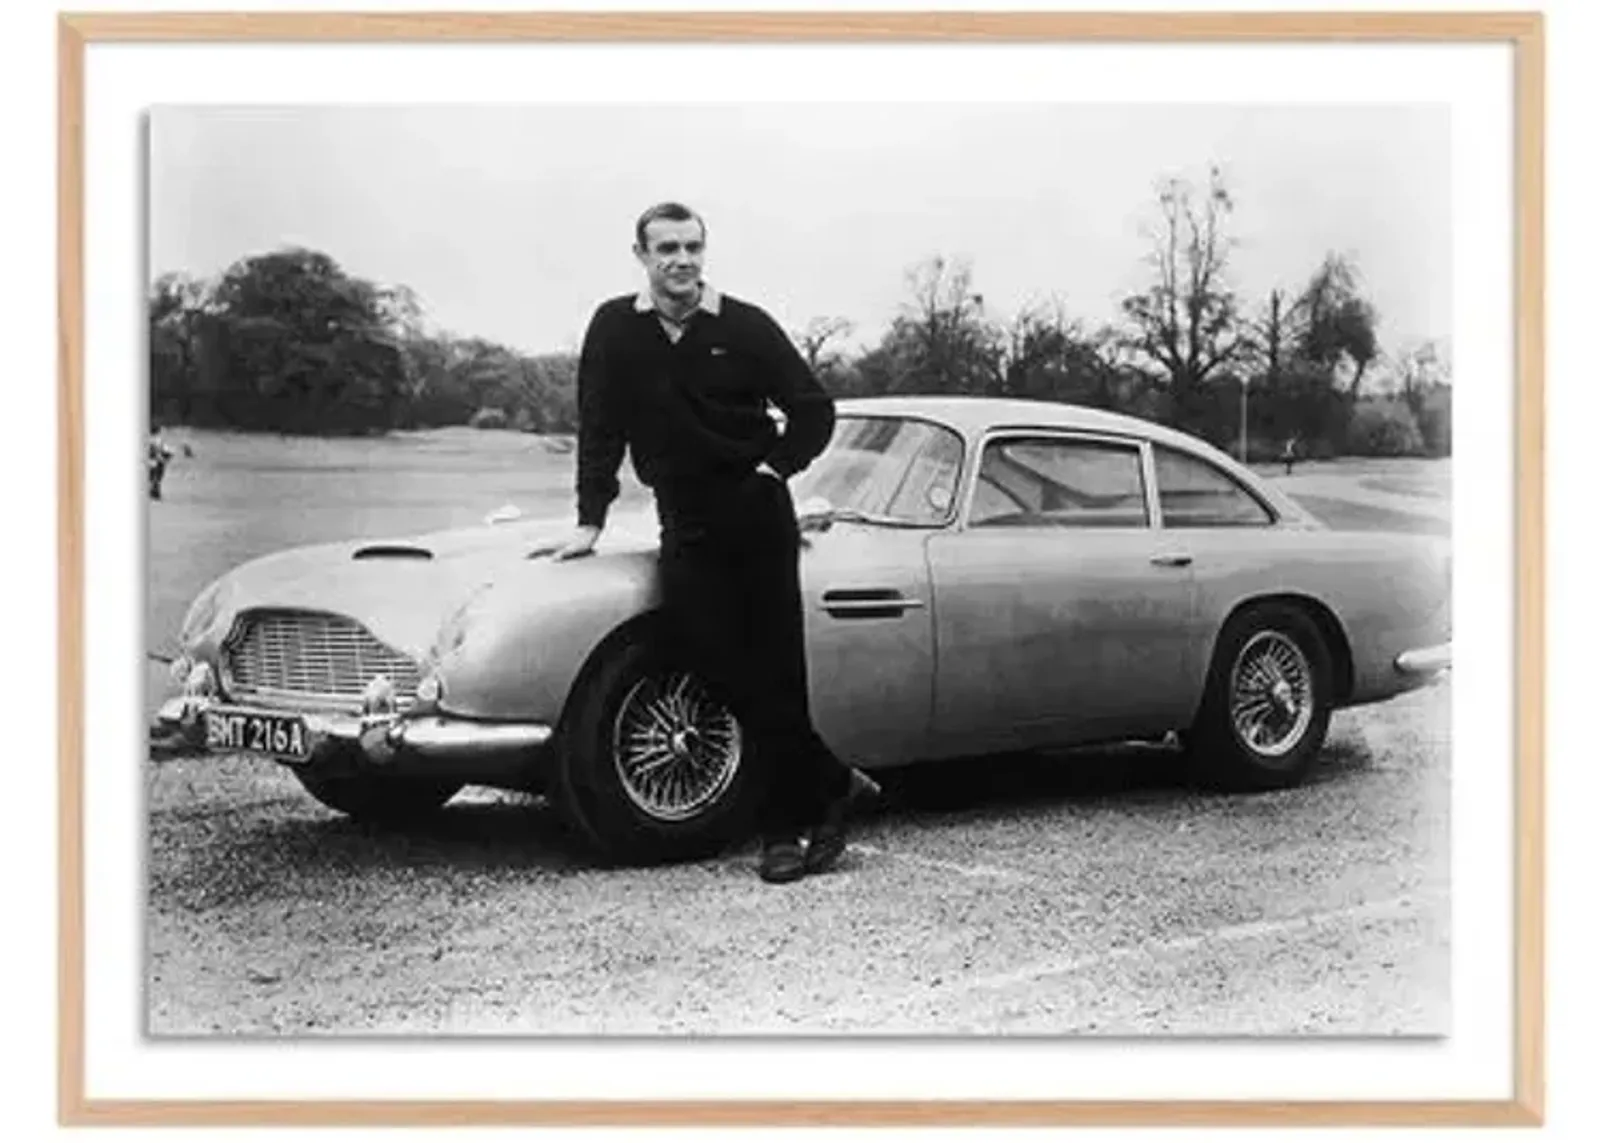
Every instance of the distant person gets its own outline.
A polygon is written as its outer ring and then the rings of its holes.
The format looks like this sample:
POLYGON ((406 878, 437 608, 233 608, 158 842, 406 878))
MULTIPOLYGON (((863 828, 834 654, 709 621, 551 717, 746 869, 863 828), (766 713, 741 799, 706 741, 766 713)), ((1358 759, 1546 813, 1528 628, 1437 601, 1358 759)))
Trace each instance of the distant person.
POLYGON ((147 461, 147 473, 150 500, 162 500, 162 486, 167 468, 175 452, 166 445, 160 434, 160 430, 157 428, 152 430, 148 446, 147 461))
POLYGON ((1297 436, 1292 436, 1283 443, 1281 458, 1285 468, 1285 476, 1292 476, 1294 464, 1297 458, 1298 446, 1298 440, 1297 436))
POLYGON ((759 306, 720 293, 701 278, 707 231, 699 215, 679 203, 663 203, 646 210, 636 223, 634 253, 645 273, 646 288, 601 303, 585 334, 578 373, 577 530, 556 556, 569 560, 592 552, 619 487, 616 473, 626 450, 641 481, 652 488, 662 526, 658 581, 677 647, 727 701, 771 771, 760 814, 760 878, 783 883, 832 867, 845 852, 846 818, 879 789, 874 781, 834 756, 812 725, 799 580, 799 531, 787 480, 809 465, 828 443, 835 423, 835 405, 779 325, 759 306), (767 412, 770 402, 787 416, 781 431, 767 412))

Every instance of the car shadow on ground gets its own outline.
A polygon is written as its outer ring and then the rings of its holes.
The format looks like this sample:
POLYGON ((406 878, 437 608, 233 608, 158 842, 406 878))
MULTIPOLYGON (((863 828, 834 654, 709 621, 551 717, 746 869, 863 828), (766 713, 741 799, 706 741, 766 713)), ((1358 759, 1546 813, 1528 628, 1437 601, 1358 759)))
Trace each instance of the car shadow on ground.
MULTIPOLYGON (((229 830, 225 845, 271 855, 260 867, 266 875, 325 875, 332 869, 354 874, 377 869, 405 869, 412 877, 445 872, 452 878, 487 872, 567 873, 608 868, 569 829, 560 814, 544 797, 469 790, 432 817, 388 827, 358 822, 318 807, 307 798, 287 803, 299 811, 229 830)), ((1250 812, 1259 796, 1217 793, 1194 781, 1186 757, 1174 747, 1125 743, 1108 747, 990 756, 982 759, 920 764, 879 773, 885 794, 864 816, 883 822, 958 816, 968 820, 1050 812, 1068 805, 1078 812, 1102 808, 1123 813, 1160 815, 1177 807, 1202 814, 1209 805, 1224 813, 1250 812)), ((1369 749, 1357 739, 1331 739, 1299 791, 1353 778, 1374 765, 1369 749)))
MULTIPOLYGON (((1120 744, 1112 746, 998 755, 983 758, 919 764, 880 773, 885 793, 879 810, 888 815, 900 810, 910 813, 1038 810, 1069 803, 1085 808, 1103 802, 1126 810, 1193 802, 1202 804, 1250 798, 1249 794, 1232 794, 1207 786, 1181 748, 1158 744, 1120 744)), ((1367 746, 1356 739, 1330 739, 1298 789, 1346 780, 1373 766, 1373 758, 1367 746)))
POLYGON ((393 825, 359 822, 322 808, 305 798, 302 813, 255 825, 232 843, 274 852, 274 864, 338 869, 353 872, 376 868, 403 868, 417 874, 446 870, 455 877, 481 871, 526 870, 556 872, 583 868, 593 863, 556 812, 545 800, 531 796, 484 799, 468 795, 424 819, 393 825))

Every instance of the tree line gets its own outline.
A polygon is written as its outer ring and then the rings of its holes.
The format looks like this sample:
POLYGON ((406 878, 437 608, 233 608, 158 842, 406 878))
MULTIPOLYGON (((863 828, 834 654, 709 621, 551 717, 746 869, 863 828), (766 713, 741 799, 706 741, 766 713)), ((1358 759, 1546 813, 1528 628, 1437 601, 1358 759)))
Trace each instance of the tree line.
MULTIPOLYGON (((819 316, 791 334, 822 383, 838 397, 885 394, 968 394, 1057 400, 1125 412, 1175 426, 1257 459, 1276 455, 1291 440, 1300 455, 1442 455, 1450 452, 1450 372, 1448 358, 1433 342, 1383 351, 1377 313, 1351 260, 1331 252, 1297 285, 1249 302, 1231 284, 1233 197, 1215 169, 1204 186, 1170 178, 1159 186, 1150 226, 1145 288, 1121 298, 1118 320, 1093 326, 1072 315, 1058 296, 1032 302, 1010 317, 990 312, 968 262, 935 257, 907 270, 905 302, 876 345, 847 348, 854 323, 841 316, 819 316)), ((310 434, 344 434, 463 424, 561 434, 576 429, 575 354, 529 355, 485 339, 429 330, 414 292, 354 277, 320 251, 286 249, 242 259, 211 283, 171 273, 155 281, 149 297, 152 416, 164 422, 310 434)))
POLYGON ((160 422, 314 435, 345 435, 473 423, 543 432, 571 432, 576 426, 576 358, 569 354, 529 355, 488 340, 427 329, 417 296, 408 288, 380 285, 349 274, 325 253, 295 247, 241 259, 211 284, 178 274, 162 275, 152 286, 148 306, 152 418, 160 422))

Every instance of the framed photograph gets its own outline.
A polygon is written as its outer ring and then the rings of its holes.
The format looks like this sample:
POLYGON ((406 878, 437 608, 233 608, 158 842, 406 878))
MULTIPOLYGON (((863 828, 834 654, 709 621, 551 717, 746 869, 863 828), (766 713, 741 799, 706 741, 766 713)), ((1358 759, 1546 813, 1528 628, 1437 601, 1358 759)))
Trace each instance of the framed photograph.
POLYGON ((1537 1124, 1543 1120, 1543 27, 1540 15, 933 13, 143 14, 60 17, 61 1120, 70 1124, 937 1125, 1537 1124))

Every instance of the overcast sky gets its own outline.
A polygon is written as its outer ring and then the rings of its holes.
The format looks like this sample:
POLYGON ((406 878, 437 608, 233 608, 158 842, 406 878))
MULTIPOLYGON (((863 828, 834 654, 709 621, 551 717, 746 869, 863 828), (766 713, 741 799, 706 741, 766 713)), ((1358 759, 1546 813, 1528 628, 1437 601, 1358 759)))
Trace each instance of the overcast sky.
POLYGON ((630 249, 633 218, 651 202, 677 198, 700 210, 710 225, 707 278, 727 292, 761 303, 792 329, 819 315, 843 315, 858 323, 858 340, 876 338, 905 299, 905 270, 934 253, 969 260, 990 312, 1008 317, 1029 300, 1059 295, 1070 313, 1096 322, 1116 316, 1118 297, 1142 286, 1155 183, 1167 173, 1203 180, 1208 163, 1221 164, 1236 200, 1233 282, 1252 308, 1274 286, 1297 288, 1329 249, 1351 255, 1380 314, 1379 341, 1391 353, 1420 338, 1448 339, 1450 316, 1449 116, 1444 107, 1270 107, 749 103, 711 106, 345 107, 258 109, 164 107, 151 111, 150 271, 214 275, 242 257, 294 243, 326 251, 351 274, 416 289, 431 320, 457 333, 487 337, 529 351, 575 349, 595 302, 640 284, 630 249))

